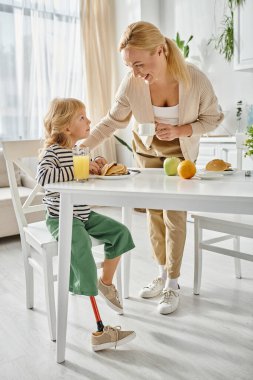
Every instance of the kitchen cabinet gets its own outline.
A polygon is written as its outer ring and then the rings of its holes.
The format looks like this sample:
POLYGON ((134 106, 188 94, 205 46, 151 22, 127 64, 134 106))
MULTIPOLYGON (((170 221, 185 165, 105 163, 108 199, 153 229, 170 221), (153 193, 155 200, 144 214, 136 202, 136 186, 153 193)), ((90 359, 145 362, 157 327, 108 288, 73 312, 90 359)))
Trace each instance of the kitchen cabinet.
MULTIPOLYGON (((198 168, 204 168, 207 163, 213 159, 216 158, 222 159, 227 162, 231 163, 232 167, 236 168, 237 164, 237 159, 236 140, 234 136, 230 137, 202 137, 200 140, 199 155, 196 164, 198 168)), ((243 159, 243 169, 253 170, 253 159, 248 157, 243 159)))
POLYGON ((196 163, 198 167, 203 167, 210 161, 215 158, 220 158, 227 162, 230 162, 233 167, 236 167, 236 142, 235 137, 202 137, 200 140, 199 155, 196 163))
POLYGON ((244 4, 236 8, 234 15, 234 70, 253 70, 253 43, 252 45, 253 27, 252 19, 253 11, 253 0, 247 0, 244 4))

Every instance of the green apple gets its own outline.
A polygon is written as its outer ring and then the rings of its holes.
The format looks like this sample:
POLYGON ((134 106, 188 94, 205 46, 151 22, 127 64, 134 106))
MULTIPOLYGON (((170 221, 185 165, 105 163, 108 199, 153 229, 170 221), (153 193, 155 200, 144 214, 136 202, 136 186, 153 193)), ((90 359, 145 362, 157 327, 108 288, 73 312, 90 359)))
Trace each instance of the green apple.
POLYGON ((178 166, 181 161, 179 158, 175 157, 169 157, 165 159, 163 163, 164 170, 166 175, 171 176, 173 176, 177 174, 177 168, 178 166))

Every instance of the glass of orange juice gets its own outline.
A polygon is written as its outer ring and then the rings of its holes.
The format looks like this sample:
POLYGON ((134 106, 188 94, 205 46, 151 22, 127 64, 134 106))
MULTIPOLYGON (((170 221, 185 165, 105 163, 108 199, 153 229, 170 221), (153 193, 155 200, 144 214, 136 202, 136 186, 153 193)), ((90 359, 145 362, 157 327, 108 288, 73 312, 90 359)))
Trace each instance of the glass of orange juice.
POLYGON ((74 146, 76 147, 72 148, 73 158, 74 178, 74 180, 82 182, 87 180, 89 176, 89 164, 90 160, 89 155, 89 148, 82 148, 84 147, 74 146))

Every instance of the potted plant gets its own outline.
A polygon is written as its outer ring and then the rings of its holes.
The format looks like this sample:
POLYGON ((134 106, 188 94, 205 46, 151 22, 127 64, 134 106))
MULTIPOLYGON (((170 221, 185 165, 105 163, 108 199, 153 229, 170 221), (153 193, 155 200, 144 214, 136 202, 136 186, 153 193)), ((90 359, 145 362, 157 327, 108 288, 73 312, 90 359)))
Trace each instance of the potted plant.
POLYGON ((189 46, 189 42, 193 39, 193 35, 191 35, 187 41, 186 43, 183 39, 182 41, 178 32, 177 32, 175 41, 173 40, 181 51, 184 57, 184 58, 188 58, 190 49, 189 46))
POLYGON ((223 19, 221 23, 221 29, 220 34, 216 36, 212 35, 208 42, 208 45, 212 43, 214 44, 214 48, 221 54, 224 55, 226 61, 231 63, 234 53, 234 11, 236 7, 243 5, 246 0, 227 0, 227 4, 228 8, 227 14, 224 14, 223 19))
POLYGON ((247 134, 248 138, 246 140, 244 144, 247 148, 247 150, 245 154, 245 157, 248 156, 252 158, 253 160, 253 123, 252 125, 248 127, 247 134))

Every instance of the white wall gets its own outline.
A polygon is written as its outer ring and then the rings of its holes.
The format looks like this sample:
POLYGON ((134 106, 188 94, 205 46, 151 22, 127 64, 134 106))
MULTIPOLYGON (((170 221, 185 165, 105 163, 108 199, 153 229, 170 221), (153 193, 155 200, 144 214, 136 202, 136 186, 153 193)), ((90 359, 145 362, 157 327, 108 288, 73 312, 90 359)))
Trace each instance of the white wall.
MULTIPOLYGON (((212 83, 220 103, 225 113, 226 117, 223 123, 224 127, 233 133, 236 127, 236 104, 238 100, 242 100, 246 103, 253 104, 253 72, 233 71, 233 62, 229 63, 215 50, 212 45, 207 46, 207 42, 212 35, 220 32, 220 24, 223 17, 226 1, 224 0, 190 0, 181 0, 173 1, 163 0, 163 4, 165 8, 164 14, 169 13, 170 17, 174 17, 174 36, 178 30, 186 40, 192 33, 194 37, 190 44, 190 55, 200 57, 201 61, 200 67, 207 75, 212 83), (173 12, 168 9, 169 3, 172 4, 173 12)), ((171 29, 164 22, 160 25, 163 33, 171 32, 171 29)))
MULTIPOLYGON (((116 0, 115 4, 116 6, 115 15, 116 13, 116 34, 117 42, 119 41, 121 35, 129 24, 141 20, 143 20, 151 22, 159 26, 160 24, 160 0, 116 0)), ((128 166, 134 165, 131 152, 129 151, 119 143, 116 143, 117 158, 119 162, 122 162, 128 166)), ((121 138, 128 142, 129 145, 131 145, 132 135, 131 129, 131 125, 124 130, 119 131, 118 134, 121 138)), ((127 71, 127 69, 122 62, 121 58, 120 53, 118 53, 119 83, 127 71)))
MULTIPOLYGON (((171 38, 175 37, 177 30, 180 34, 180 36, 187 39, 192 33, 194 37, 190 44, 190 56, 200 58, 200 68, 207 74, 213 85, 220 104, 225 112, 226 117, 223 123, 223 126, 218 129, 216 133, 223 133, 227 131, 233 133, 236 127, 236 104, 239 99, 249 104, 253 104, 253 72, 233 71, 233 62, 227 63, 223 57, 215 50, 212 45, 207 46, 208 38, 220 31, 220 24, 225 7, 226 0, 151 0, 121 0, 116 2, 116 20, 117 24, 116 37, 118 42, 121 34, 129 23, 140 20, 150 21, 157 25, 161 29, 162 33, 171 38)), ((126 71, 126 69, 123 65, 119 53, 118 55, 119 79, 121 79, 126 71)), ((120 136, 130 142, 131 140, 131 130, 129 128, 121 132, 120 136)))

